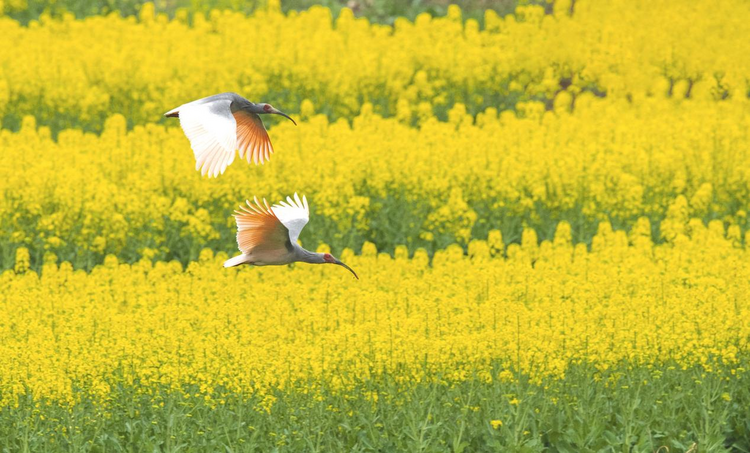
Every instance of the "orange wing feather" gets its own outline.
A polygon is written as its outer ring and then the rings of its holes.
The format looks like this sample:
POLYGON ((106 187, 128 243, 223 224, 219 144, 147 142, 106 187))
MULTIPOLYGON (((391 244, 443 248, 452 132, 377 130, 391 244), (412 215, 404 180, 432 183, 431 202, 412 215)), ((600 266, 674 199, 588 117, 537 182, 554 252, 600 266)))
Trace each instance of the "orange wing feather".
POLYGON ((273 150, 270 139, 259 115, 241 110, 232 113, 236 121, 237 131, 237 147, 241 158, 246 159, 248 163, 252 162, 262 164, 269 159, 273 150))
POLYGON ((291 245, 288 230, 279 220, 263 198, 263 205, 259 204, 257 197, 254 198, 255 206, 247 200, 247 206, 241 205, 239 210, 235 211, 235 217, 238 229, 237 240, 240 251, 247 254, 260 252, 282 252, 289 249, 291 245))

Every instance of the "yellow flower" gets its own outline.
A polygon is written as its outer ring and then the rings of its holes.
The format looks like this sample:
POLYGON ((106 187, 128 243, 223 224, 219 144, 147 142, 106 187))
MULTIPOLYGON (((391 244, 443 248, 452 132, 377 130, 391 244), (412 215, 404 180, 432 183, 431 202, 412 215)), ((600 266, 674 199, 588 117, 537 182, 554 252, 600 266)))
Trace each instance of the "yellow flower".
POLYGON ((28 249, 24 247, 20 247, 16 250, 15 269, 14 267, 15 272, 20 274, 25 272, 29 269, 30 265, 30 255, 28 249))

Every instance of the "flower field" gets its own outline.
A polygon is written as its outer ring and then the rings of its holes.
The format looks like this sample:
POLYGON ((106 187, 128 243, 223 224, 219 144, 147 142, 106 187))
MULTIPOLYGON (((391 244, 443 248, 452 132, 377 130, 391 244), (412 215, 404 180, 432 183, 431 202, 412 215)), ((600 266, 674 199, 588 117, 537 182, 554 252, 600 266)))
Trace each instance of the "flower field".
MULTIPOLYGON (((180 9, 169 15, 147 2, 136 16, 43 14, 25 25, 0 15, 0 425, 0 451, 167 452, 334 451, 513 452, 750 452, 750 44, 750 6, 745 2, 558 1, 524 6, 504 18, 489 10, 480 23, 450 6, 447 16, 397 20, 392 27, 319 7, 283 13, 274 1, 252 13, 180 9), (182 130, 162 114, 183 102, 223 91, 235 91, 254 101, 269 102, 295 117, 300 125, 265 118, 276 152, 263 167, 236 162, 218 179, 201 178, 182 130), (296 192, 310 198, 311 220, 299 239, 307 248, 331 251, 358 271, 361 281, 331 265, 224 269, 221 262, 237 253, 233 209, 254 194, 274 201, 296 192)), ((23 10, 23 2, 9 2, 5 10, 23 10)))

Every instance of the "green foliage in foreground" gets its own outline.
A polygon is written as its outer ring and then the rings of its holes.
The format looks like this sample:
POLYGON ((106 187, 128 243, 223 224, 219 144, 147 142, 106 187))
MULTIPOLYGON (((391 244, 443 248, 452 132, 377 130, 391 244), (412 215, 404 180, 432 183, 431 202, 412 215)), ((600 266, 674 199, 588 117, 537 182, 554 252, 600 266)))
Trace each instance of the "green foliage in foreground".
POLYGON ((275 393, 276 400, 268 413, 259 398, 241 399, 234 395, 214 394, 215 401, 224 401, 214 408, 193 388, 190 398, 164 389, 151 389, 151 396, 127 387, 115 387, 113 398, 105 407, 86 400, 69 410, 27 397, 20 399, 18 407, 0 409, 0 452, 298 452, 370 452, 383 451, 436 452, 653 452, 664 446, 671 452, 750 452, 750 378, 745 371, 732 375, 728 366, 710 374, 697 369, 631 367, 625 364, 602 373, 586 365, 573 366, 564 379, 541 386, 531 385, 523 375, 519 382, 494 382, 489 384, 474 380, 455 385, 439 381, 406 388, 387 377, 361 383, 357 389, 344 395, 333 393, 319 383, 275 393), (376 404, 371 400, 373 391, 379 395, 376 404))

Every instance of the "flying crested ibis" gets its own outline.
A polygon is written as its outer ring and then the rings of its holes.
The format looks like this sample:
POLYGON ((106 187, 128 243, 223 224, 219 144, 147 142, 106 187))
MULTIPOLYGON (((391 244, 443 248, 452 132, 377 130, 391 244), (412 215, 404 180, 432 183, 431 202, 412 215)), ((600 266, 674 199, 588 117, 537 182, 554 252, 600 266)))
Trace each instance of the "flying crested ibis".
POLYGON ((238 230, 237 241, 241 254, 226 261, 223 267, 234 267, 242 264, 263 265, 281 265, 296 262, 302 262, 318 264, 337 264, 351 271, 357 279, 357 274, 348 266, 328 253, 316 253, 308 251, 296 243, 302 229, 309 222, 309 207, 305 196, 301 198, 295 193, 294 200, 290 197, 270 207, 264 198, 262 206, 255 196, 253 205, 250 201, 246 201, 247 206, 241 205, 240 210, 234 211, 238 230))
POLYGON ((165 117, 178 117, 185 134, 190 141, 196 160, 196 170, 200 170, 202 175, 213 177, 223 174, 227 166, 233 162, 236 152, 250 163, 262 164, 269 159, 273 150, 271 142, 259 114, 277 114, 286 117, 296 125, 295 121, 286 114, 265 103, 252 103, 236 93, 222 93, 184 104, 166 113, 165 117))

